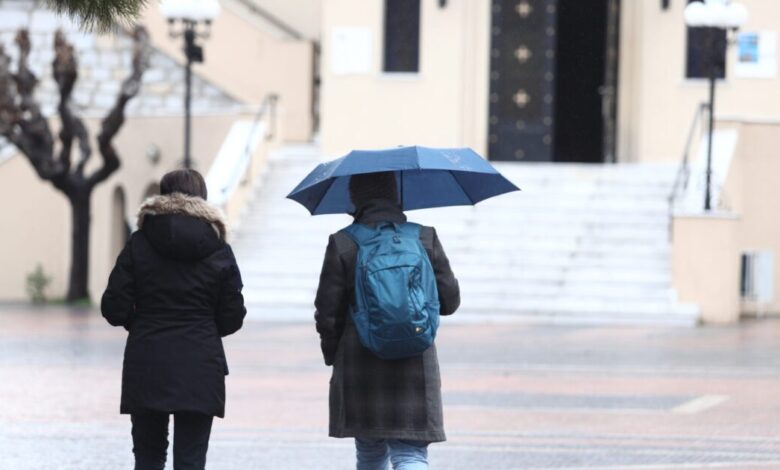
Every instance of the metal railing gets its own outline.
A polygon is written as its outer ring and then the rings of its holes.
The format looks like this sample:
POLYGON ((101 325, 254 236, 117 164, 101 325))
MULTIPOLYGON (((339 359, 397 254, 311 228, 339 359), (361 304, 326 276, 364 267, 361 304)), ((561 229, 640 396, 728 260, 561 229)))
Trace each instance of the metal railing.
MULTIPOLYGON (((671 236, 671 221, 673 214, 675 204, 680 194, 684 194, 687 189, 690 178, 690 155, 691 149, 697 128, 702 124, 704 114, 710 112, 710 104, 707 102, 701 102, 697 107, 690 125, 683 153, 682 159, 679 166, 668 198, 670 227, 670 238, 671 236)), ((705 130, 702 127, 701 131, 705 130)))
POLYGON ((227 185, 221 189, 223 194, 229 191, 237 180, 241 186, 248 184, 254 167, 254 158, 253 143, 255 134, 266 115, 268 124, 264 137, 265 142, 273 139, 276 131, 276 108, 279 98, 277 94, 269 93, 264 98, 254 116, 250 131, 247 136, 243 149, 241 158, 235 166, 230 176, 227 180, 227 185))
POLYGON ((264 116, 268 113, 268 125, 265 135, 265 141, 270 141, 274 138, 276 130, 276 107, 280 97, 274 93, 270 93, 265 96, 261 105, 255 115, 251 129, 244 147, 242 161, 249 159, 249 161, 240 184, 245 186, 249 181, 249 175, 253 173, 254 161, 254 152, 252 152, 252 143, 253 137, 264 116))
POLYGON ((258 16, 271 25, 291 38, 297 40, 301 40, 305 38, 305 35, 273 14, 269 11, 257 4, 257 2, 250 0, 236 0, 251 12, 258 16))

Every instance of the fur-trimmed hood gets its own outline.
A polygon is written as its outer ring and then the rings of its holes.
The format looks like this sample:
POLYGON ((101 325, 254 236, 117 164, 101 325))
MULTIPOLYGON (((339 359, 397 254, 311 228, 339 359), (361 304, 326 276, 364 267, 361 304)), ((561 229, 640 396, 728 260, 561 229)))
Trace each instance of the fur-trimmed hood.
POLYGON ((213 206, 202 198, 189 196, 181 193, 174 193, 166 195, 159 195, 148 198, 143 202, 139 209, 137 217, 137 225, 139 230, 143 228, 144 220, 147 215, 159 215, 174 214, 190 216, 201 220, 211 225, 221 240, 225 240, 227 233, 227 225, 225 217, 221 210, 213 206))
POLYGON ((210 256, 225 246, 226 224, 221 211, 210 205, 203 199, 176 193, 158 196, 147 199, 142 205, 138 214, 138 226, 141 233, 161 256, 184 261, 197 261, 210 256))

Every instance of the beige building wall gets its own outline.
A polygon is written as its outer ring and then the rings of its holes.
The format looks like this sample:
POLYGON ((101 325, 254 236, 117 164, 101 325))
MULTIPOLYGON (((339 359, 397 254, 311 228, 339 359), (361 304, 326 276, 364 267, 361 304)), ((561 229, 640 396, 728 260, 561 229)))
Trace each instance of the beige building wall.
MULTIPOLYGON (((226 5, 212 24, 210 38, 200 41, 204 48, 205 62, 194 65, 194 71, 237 99, 256 108, 268 94, 279 94, 278 115, 284 134, 282 138, 287 141, 309 141, 313 130, 312 101, 314 62, 312 41, 306 40, 292 40, 276 36, 258 28, 248 12, 226 5)), ((170 38, 168 22, 161 16, 157 2, 150 2, 142 16, 141 22, 147 26, 154 45, 178 61, 183 62, 183 38, 170 38)))
MULTIPOLYGON (((738 255, 746 251, 768 250, 773 252, 775 257, 774 300, 768 307, 768 313, 780 315, 780 255, 780 186, 777 181, 780 174, 780 153, 777 146, 777 140, 780 135, 780 120, 774 123, 738 123, 739 141, 735 158, 725 184, 724 193, 725 202, 734 212, 740 215, 740 221, 737 233, 738 255)), ((743 313, 756 312, 757 306, 745 303, 742 307, 743 313)))
POLYGON ((780 171, 780 155, 775 144, 780 131, 780 121, 773 123, 727 122, 719 125, 735 128, 739 133, 739 140, 722 193, 721 211, 710 215, 677 215, 673 221, 673 252, 672 256, 674 286, 681 301, 697 303, 700 307, 704 321, 715 323, 726 323, 736 321, 740 314, 754 314, 758 312, 780 316, 780 217, 780 186, 776 183, 780 171), (775 254, 774 299, 770 304, 761 306, 748 302, 739 302, 740 256, 747 251, 770 251, 775 254))
MULTIPOLYGON (((26 301, 25 278, 39 262, 54 281, 46 293, 51 298, 63 298, 66 291, 70 266, 71 224, 69 203, 63 195, 52 187, 50 183, 39 180, 27 159, 18 154, 0 165, 0 197, 8 222, 4 227, 18 227, 18 230, 5 229, 3 235, 3 268, 0 272, 0 300, 26 301), (23 197, 18 196, 23 188, 23 197)), ((182 117, 138 117, 129 119, 113 142, 120 154, 122 165, 109 179, 97 187, 92 197, 92 215, 89 290, 93 301, 98 302, 118 252, 117 240, 117 215, 114 210, 116 188, 122 188, 126 203, 123 217, 134 225, 136 211, 145 196, 148 187, 157 183, 164 173, 178 167, 182 158, 182 117), (146 155, 147 149, 153 145, 159 149, 161 159, 154 165, 146 155)), ((238 119, 248 119, 249 115, 227 115, 197 116, 193 118, 192 148, 195 167, 203 172, 207 171, 234 122, 238 119)), ((96 136, 99 120, 86 121, 92 136, 96 136)), ((99 164, 100 156, 96 150, 89 171, 99 164)), ((56 130, 59 126, 55 122, 51 129, 56 130)))
MULTIPOLYGON (((304 37, 310 39, 317 39, 320 35, 322 0, 249 0, 252 3, 258 6, 301 34, 304 37)), ((235 5, 240 5, 248 0, 223 0, 220 2, 225 7, 231 7, 235 5)), ((264 24, 264 28, 277 35, 284 35, 278 29, 269 24, 264 24)), ((258 23, 263 22, 268 23, 267 21, 259 20, 258 23)))
POLYGON ((1 206, 4 214, 2 251, 0 253, 3 267, 0 271, 0 300, 27 300, 25 277, 34 270, 36 265, 40 264, 46 273, 52 277, 52 283, 46 292, 57 297, 63 297, 67 287, 67 279, 63 275, 69 268, 69 253, 63 238, 70 237, 70 211, 67 201, 51 184, 40 182, 28 161, 16 155, 0 165, 0 196, 1 206), (20 194, 20 187, 25 189, 20 194))
POLYGON ((489 25, 490 6, 487 0, 449 2, 445 8, 440 8, 438 0, 421 0, 420 73, 383 73, 383 2, 358 0, 323 0, 321 129, 323 150, 326 155, 339 155, 355 148, 373 148, 399 145, 470 146, 480 153, 485 151, 487 120, 489 25), (371 35, 371 62, 365 74, 335 75, 332 66, 334 52, 332 44, 334 30, 345 27, 367 28, 371 35))
MULTIPOLYGON (((687 132, 698 104, 708 100, 707 80, 689 80, 685 79, 686 43, 686 27, 682 18, 686 1, 671 1, 669 10, 661 10, 660 2, 622 0, 619 102, 619 158, 624 161, 679 161, 683 151, 687 132)), ((765 79, 735 77, 736 45, 729 48, 726 80, 719 81, 716 93, 716 115, 745 118, 780 119, 780 77, 765 79)), ((742 31, 780 30, 780 2, 773 0, 740 0, 749 10, 749 19, 742 31)))
POLYGON ((672 269, 673 281, 679 302, 698 304, 702 321, 706 323, 733 323, 739 319, 739 258, 737 254, 737 232, 740 220, 732 214, 715 214, 713 215, 689 215, 678 216, 673 219, 672 269))

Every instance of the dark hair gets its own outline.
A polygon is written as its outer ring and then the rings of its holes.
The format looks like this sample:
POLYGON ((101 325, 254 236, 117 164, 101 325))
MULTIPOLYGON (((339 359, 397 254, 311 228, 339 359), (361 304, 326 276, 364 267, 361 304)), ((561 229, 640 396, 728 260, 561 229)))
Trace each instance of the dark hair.
POLYGON ((174 193, 180 193, 191 196, 199 197, 203 199, 207 199, 207 189, 205 181, 203 177, 198 171, 190 169, 180 169, 169 172, 163 176, 160 182, 160 194, 164 195, 174 193))
POLYGON ((350 198, 356 210, 360 208, 369 201, 375 199, 382 199, 389 200, 393 202, 399 202, 395 173, 390 171, 384 172, 371 173, 352 175, 349 181, 349 188, 350 198))

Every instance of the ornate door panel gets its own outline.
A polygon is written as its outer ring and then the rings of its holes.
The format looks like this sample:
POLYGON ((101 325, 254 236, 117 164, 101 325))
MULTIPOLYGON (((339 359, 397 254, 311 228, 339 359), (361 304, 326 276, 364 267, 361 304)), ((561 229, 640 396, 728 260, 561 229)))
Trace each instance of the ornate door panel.
POLYGON ((488 148, 490 160, 519 161, 553 161, 553 152, 556 28, 557 0, 492 0, 492 10, 488 148))

